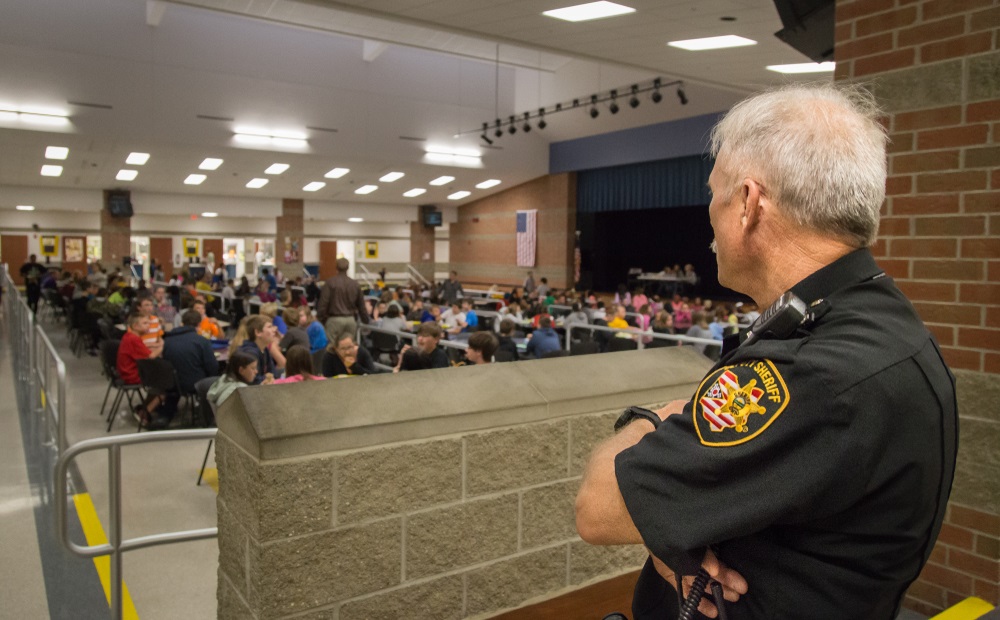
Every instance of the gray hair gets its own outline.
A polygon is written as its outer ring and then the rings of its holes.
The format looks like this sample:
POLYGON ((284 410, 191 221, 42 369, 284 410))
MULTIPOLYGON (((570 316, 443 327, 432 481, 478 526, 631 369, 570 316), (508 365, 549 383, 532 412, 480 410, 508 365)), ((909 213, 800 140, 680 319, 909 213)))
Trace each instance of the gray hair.
POLYGON ((872 94, 860 86, 794 85, 756 95, 735 105, 714 128, 711 137, 711 152, 714 157, 725 156, 722 172, 728 176, 735 193, 743 176, 751 176, 763 184, 778 207, 799 225, 837 236, 858 247, 871 246, 877 235, 881 206, 885 197, 887 134, 879 119, 881 113, 872 94))

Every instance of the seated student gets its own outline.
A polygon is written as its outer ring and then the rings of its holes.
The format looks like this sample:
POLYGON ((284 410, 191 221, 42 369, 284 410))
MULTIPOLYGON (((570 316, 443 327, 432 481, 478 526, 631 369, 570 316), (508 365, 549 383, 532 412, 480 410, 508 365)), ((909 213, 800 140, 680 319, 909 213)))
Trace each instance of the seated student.
POLYGON ((406 315, 407 321, 421 321, 424 315, 424 304, 422 299, 418 298, 410 303, 410 308, 406 315))
POLYGON ((287 352, 292 347, 296 345, 301 345, 308 349, 310 346, 310 340, 305 328, 308 319, 306 313, 301 308, 293 307, 286 307, 283 312, 284 321, 288 327, 285 334, 281 339, 279 343, 279 348, 285 353, 287 359, 287 352))
POLYGON ((328 339, 325 329, 321 323, 313 317, 312 311, 307 306, 300 309, 305 317, 305 321, 307 325, 306 332, 309 338, 311 352, 315 353, 326 348, 328 344, 328 339))
POLYGON ((286 375, 284 378, 275 380, 273 384, 295 383, 310 380, 322 380, 327 377, 313 375, 312 357, 307 346, 297 344, 288 349, 286 357, 286 375))
POLYGON ((726 329, 730 326, 729 313, 725 307, 720 306, 716 308, 714 315, 714 319, 709 325, 709 329, 711 333, 711 337, 720 341, 724 339, 726 329))
POLYGON ((378 374, 379 372, 374 365, 374 361, 370 353, 365 349, 357 345, 351 335, 345 333, 336 343, 328 346, 322 360, 322 376, 327 377, 354 375, 378 374))
POLYGON ((384 317, 382 318, 380 327, 397 331, 411 331, 411 327, 408 321, 402 316, 400 304, 388 304, 384 317))
POLYGON ((664 310, 661 310, 656 316, 651 325, 652 331, 657 333, 672 334, 676 333, 673 322, 673 318, 671 314, 664 310))
POLYGON ((515 360, 518 358, 518 351, 516 343, 513 340, 513 336, 516 325, 511 319, 505 318, 500 322, 499 327, 498 350, 503 350, 509 352, 515 360))
POLYGON ((515 322, 521 322, 523 319, 522 308, 520 303, 516 302, 512 302, 507 306, 500 309, 501 316, 508 317, 515 322))
POLYGON ((256 290, 254 293, 262 303, 272 303, 277 301, 277 297, 271 292, 272 287, 266 279, 262 278, 259 282, 256 290))
POLYGON ((635 309, 639 309, 643 306, 649 304, 649 299, 645 294, 644 287, 637 287, 634 294, 630 302, 635 309))
POLYGON ((567 327, 572 324, 588 324, 589 320, 586 313, 582 309, 580 302, 575 302, 572 306, 572 312, 564 318, 564 325, 567 327))
POLYGON ((253 383, 255 385, 263 383, 269 376, 273 379, 278 369, 285 368, 285 358, 278 346, 277 330, 267 317, 260 315, 249 316, 244 325, 246 336, 246 340, 240 345, 239 350, 248 352, 257 357, 258 361, 257 375, 253 383))
POLYGON ((171 331, 164 339, 163 358, 171 362, 175 369, 181 391, 188 394, 195 393, 195 384, 201 380, 219 375, 218 363, 209 341, 198 334, 196 330, 202 319, 201 315, 195 310, 188 310, 182 314, 182 326, 171 331))
POLYGON ((614 309, 615 313, 613 319, 607 322, 608 327, 623 329, 631 327, 625 318, 626 312, 625 305, 617 304, 614 309))
POLYGON ((693 318, 692 311, 689 304, 686 302, 682 302, 679 307, 674 313, 674 325, 679 330, 684 331, 692 326, 693 318))
POLYGON ((526 350, 527 354, 532 355, 536 358, 540 358, 547 353, 560 350, 561 346, 558 334, 552 328, 552 321, 551 317, 545 316, 540 319, 539 328, 532 333, 528 342, 526 350))
POLYGON ((259 314, 266 317, 271 320, 280 335, 283 336, 287 333, 288 325, 278 313, 279 310, 278 303, 266 303, 260 306, 259 314))
POLYGON ((443 335, 441 328, 433 322, 426 322, 421 324, 417 331, 417 342, 416 347, 404 346, 401 351, 400 360, 395 370, 401 370, 425 368, 448 368, 450 364, 447 353, 438 345, 443 335))
MULTIPOLYGON (((126 385, 140 385, 141 381, 138 369, 138 360, 159 357, 163 351, 163 341, 159 340, 146 344, 141 337, 148 332, 149 321, 147 316, 136 313, 129 316, 127 320, 128 329, 120 343, 116 363, 117 372, 126 385)), ((165 428, 170 418, 166 416, 155 417, 155 411, 165 402, 166 394, 148 394, 146 401, 137 406, 134 413, 140 423, 150 428, 165 428)))
POLYGON ((442 316, 441 308, 433 303, 428 306, 426 306, 424 311, 419 320, 421 323, 432 322, 440 324, 442 316))
POLYGON ((493 361, 493 356, 497 349, 499 344, 497 337, 489 331, 479 331, 470 335, 466 352, 466 356, 467 364, 473 365, 488 364, 493 361))
MULTIPOLYGON (((258 358, 252 354, 245 351, 236 351, 228 358, 226 373, 221 376, 213 383, 208 392, 207 397, 211 404, 218 408, 237 388, 252 385, 256 379, 258 368, 258 358)), ((273 383, 273 378, 268 378, 261 383, 265 385, 273 383)))
MULTIPOLYGON (((692 325, 686 331, 685 335, 696 338, 712 339, 713 337, 709 325, 707 315, 703 312, 695 312, 692 316, 692 325)), ((700 352, 704 353, 707 345, 699 343, 694 345, 700 352)))
POLYGON ((471 300, 467 299, 463 299, 461 303, 461 310, 464 316, 465 327, 461 330, 464 332, 472 332, 477 330, 479 325, 478 316, 474 310, 471 300))
POLYGON ((143 341, 146 343, 154 342, 162 338, 164 334, 160 321, 154 311, 154 300, 149 294, 138 297, 134 308, 134 312, 146 316, 149 321, 149 331, 143 335, 143 341))
POLYGON ((197 311, 202 318, 196 330, 202 337, 209 338, 220 339, 224 336, 222 330, 219 326, 217 320, 208 317, 206 313, 206 304, 204 300, 196 299, 190 304, 190 309, 197 311))

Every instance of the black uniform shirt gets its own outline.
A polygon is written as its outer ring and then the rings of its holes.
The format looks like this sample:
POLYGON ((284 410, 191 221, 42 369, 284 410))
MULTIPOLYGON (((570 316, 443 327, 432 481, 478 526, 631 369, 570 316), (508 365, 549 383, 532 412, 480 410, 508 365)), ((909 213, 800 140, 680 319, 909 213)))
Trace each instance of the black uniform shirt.
MULTIPOLYGON (((616 458, 616 476, 627 507, 648 549, 673 567, 687 551, 700 558, 701 548, 711 545, 721 560, 747 578, 749 593, 726 607, 730 618, 894 618, 902 595, 928 557, 942 521, 953 474, 957 439, 954 382, 933 340, 911 306, 889 277, 882 275, 868 250, 857 250, 811 275, 791 289, 808 304, 823 298, 828 312, 786 339, 755 341, 730 352, 710 371, 684 409, 616 458)), ((634 620, 676 617, 676 594, 647 561, 634 594, 634 620)))

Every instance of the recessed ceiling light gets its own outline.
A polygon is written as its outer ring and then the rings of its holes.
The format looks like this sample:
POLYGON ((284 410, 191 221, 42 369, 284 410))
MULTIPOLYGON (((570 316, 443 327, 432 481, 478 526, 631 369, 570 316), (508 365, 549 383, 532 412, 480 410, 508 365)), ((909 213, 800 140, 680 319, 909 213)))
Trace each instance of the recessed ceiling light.
POLYGON ((215 170, 220 167, 224 160, 217 158, 207 158, 199 165, 199 169, 206 170, 215 170))
POLYGON ((279 175, 285 171, 290 167, 288 164, 279 163, 275 163, 270 166, 265 170, 265 174, 274 175, 279 175))
POLYGON ((486 181, 485 181, 478 184, 474 187, 481 189, 488 189, 498 185, 502 182, 497 179, 491 179, 486 181))
POLYGON ((255 189, 264 187, 269 182, 268 179, 260 178, 254 178, 247 183, 245 187, 255 189))
POLYGON ((218 213, 216 212, 205 212, 201 213, 201 216, 207 218, 213 218, 218 217, 218 213))
POLYGON ((544 11, 543 15, 571 22, 576 22, 609 17, 636 12, 634 8, 606 1, 598 1, 554 10, 544 11))
POLYGON ((327 178, 339 179, 349 173, 351 169, 345 168, 335 168, 323 175, 327 178))
POLYGON ((20 211, 31 211, 35 210, 35 207, 30 205, 17 205, 15 208, 20 211))
POLYGON ((57 177, 61 175, 64 167, 57 165, 42 165, 40 173, 43 176, 57 177))
POLYGON ((355 217, 350 217, 352 218, 348 218, 348 222, 357 223, 363 222, 364 220, 363 218, 355 217))
POLYGON ((429 182, 430 185, 441 186, 454 181, 455 177, 451 176, 441 176, 429 182))
POLYGON ((184 184, 193 185, 199 185, 207 179, 206 175, 200 174, 191 174, 184 180, 184 184))
POLYGON ((132 181, 137 177, 138 171, 126 169, 122 169, 116 174, 116 179, 120 181, 132 181))
POLYGON ((789 74, 832 72, 835 70, 835 62, 824 62, 822 63, 803 63, 779 65, 770 65, 766 67, 769 70, 780 73, 789 74))
POLYGON ((472 192, 462 190, 449 195, 447 199, 455 200, 459 200, 469 196, 472 192))
POLYGON ((405 176, 405 174, 401 172, 391 172, 379 178, 379 180, 386 183, 393 182, 405 176))
POLYGON ((317 191, 325 187, 326 183, 324 182, 311 182, 306 185, 303 188, 304 191, 313 192, 317 191))
POLYGON ((415 188, 403 193, 403 197, 416 197, 426 193, 426 189, 420 188, 415 188))
POLYGON ((67 159, 69 150, 67 147, 47 146, 45 153, 45 159, 62 160, 67 159))
POLYGON ((745 46, 756 45, 757 41, 734 35, 719 36, 695 39, 667 42, 668 46, 679 48, 691 51, 698 51, 727 48, 745 46))
POLYGON ((150 156, 148 153, 132 152, 126 159, 126 163, 130 165, 144 165, 148 160, 150 156))
POLYGON ((377 190, 379 186, 373 185, 364 185, 353 192, 360 195, 369 194, 377 190))

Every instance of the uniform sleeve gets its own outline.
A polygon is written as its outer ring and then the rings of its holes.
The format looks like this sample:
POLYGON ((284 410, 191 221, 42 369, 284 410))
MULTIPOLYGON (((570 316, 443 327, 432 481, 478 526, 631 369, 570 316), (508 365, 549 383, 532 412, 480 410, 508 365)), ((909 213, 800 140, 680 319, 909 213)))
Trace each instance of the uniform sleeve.
POLYGON ((330 295, 330 285, 324 285, 320 292, 319 299, 316 304, 317 320, 322 324, 324 324, 329 314, 328 306, 330 295))
POLYGON ((851 458, 850 415, 805 364, 778 364, 767 360, 752 360, 714 370, 703 381, 682 413, 673 416, 634 446, 616 457, 616 475, 625 504, 647 547, 660 558, 753 533, 774 524, 819 516, 814 510, 818 505, 829 511, 852 495, 851 486, 861 479, 851 458))

